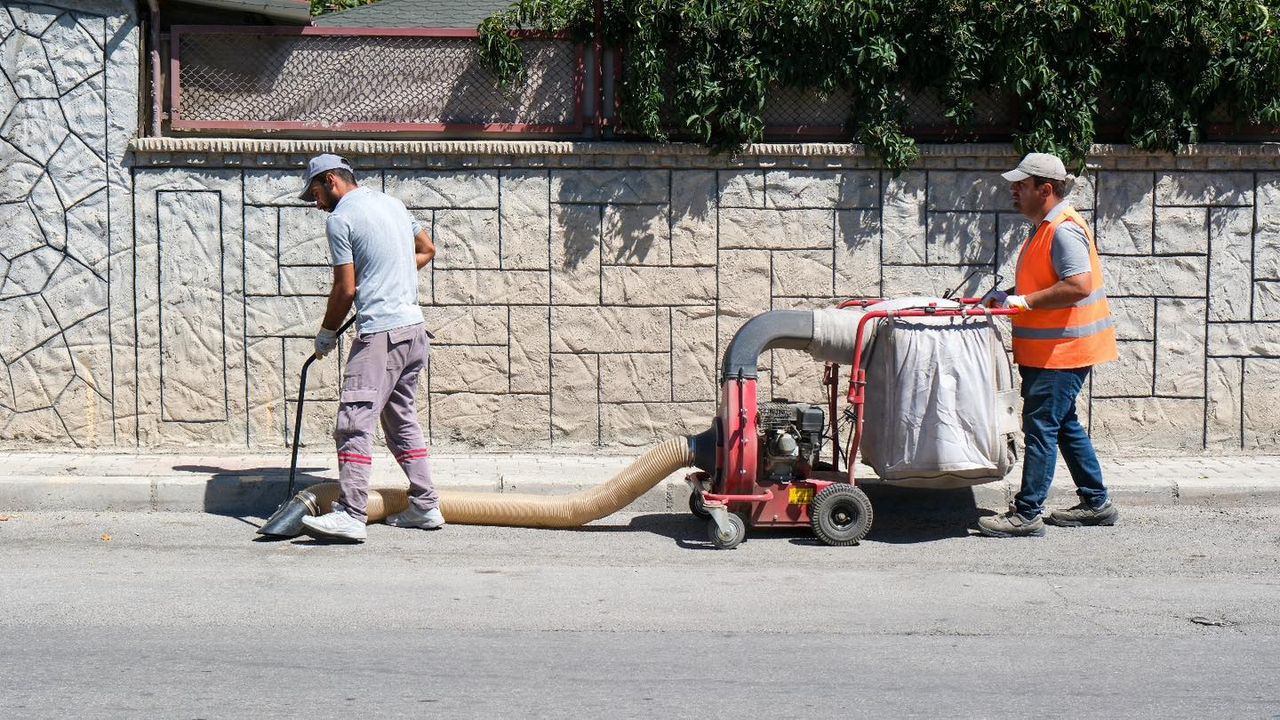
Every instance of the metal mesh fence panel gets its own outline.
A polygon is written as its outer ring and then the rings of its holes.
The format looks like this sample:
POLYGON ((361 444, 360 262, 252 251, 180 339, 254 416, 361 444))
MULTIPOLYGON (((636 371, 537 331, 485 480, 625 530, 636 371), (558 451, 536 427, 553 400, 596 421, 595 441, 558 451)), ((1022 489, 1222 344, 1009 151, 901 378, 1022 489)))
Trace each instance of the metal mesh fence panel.
POLYGON ((805 127, 839 130, 847 124, 852 104, 852 93, 844 89, 837 89, 828 95, 813 89, 786 87, 774 87, 769 91, 763 110, 763 120, 772 133, 790 128, 805 127))
POLYGON ((567 40, 532 38, 519 41, 528 68, 524 82, 506 92, 480 61, 474 38, 409 35, 334 35, 284 34, 237 30, 177 34, 175 51, 180 62, 175 127, 198 126, 202 123, 285 124, 338 130, 350 125, 422 126, 499 124, 572 127, 579 121, 580 68, 578 47, 567 40))
MULTIPOLYGON (((845 89, 838 89, 828 94, 812 89, 779 87, 771 90, 765 104, 763 116, 770 135, 779 137, 800 128, 810 131, 821 130, 837 133, 846 130, 854 101, 852 93, 845 89)), ((964 127, 957 127, 946 117, 944 103, 935 89, 905 93, 906 115, 904 123, 908 134, 924 137, 953 134, 963 135, 968 128, 1007 132, 1014 126, 1014 118, 1008 98, 992 91, 980 93, 974 96, 974 112, 964 127)))

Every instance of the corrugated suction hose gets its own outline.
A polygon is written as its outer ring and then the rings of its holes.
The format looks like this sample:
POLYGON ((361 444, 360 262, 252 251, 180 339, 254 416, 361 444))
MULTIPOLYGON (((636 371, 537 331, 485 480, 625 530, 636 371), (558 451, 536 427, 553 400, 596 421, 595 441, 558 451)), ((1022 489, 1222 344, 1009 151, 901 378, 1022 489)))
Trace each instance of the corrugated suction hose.
MULTIPOLYGON (((543 528, 573 528, 607 516, 621 510, 672 473, 694 464, 694 458, 686 438, 673 438, 651 449, 625 469, 603 484, 576 493, 560 496, 540 496, 513 494, 441 491, 441 510, 447 522, 456 524, 543 528)), ((403 489, 373 489, 369 493, 367 511, 369 524, 407 508, 407 491, 403 489)), ((299 492, 297 498, 304 503, 309 514, 328 512, 332 502, 340 496, 338 483, 324 483, 311 486, 299 492)))

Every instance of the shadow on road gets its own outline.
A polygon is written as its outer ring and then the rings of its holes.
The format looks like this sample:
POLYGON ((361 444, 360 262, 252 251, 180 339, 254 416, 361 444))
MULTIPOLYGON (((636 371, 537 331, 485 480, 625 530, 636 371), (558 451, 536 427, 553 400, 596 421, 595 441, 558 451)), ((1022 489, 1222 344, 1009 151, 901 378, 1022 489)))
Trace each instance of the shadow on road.
MULTIPOLYGON (((972 534, 978 518, 992 512, 978 507, 972 490, 968 488, 949 490, 925 490, 885 486, 864 486, 873 504, 874 520, 865 542, 896 544, 926 543, 951 538, 966 537, 972 534)), ((587 527, 579 530, 613 532, 643 531, 671 538, 684 549, 714 549, 709 540, 706 521, 685 513, 661 513, 636 516, 627 527, 587 527)), ((788 539, 791 544, 804 546, 823 545, 808 527, 800 528, 749 528, 748 539, 788 539)))
POLYGON ((970 535, 980 516, 991 513, 977 507, 972 489, 966 488, 951 490, 926 490, 886 486, 867 485, 863 487, 873 504, 874 521, 866 541, 896 544, 927 542, 970 535))
MULTIPOLYGON (((268 517, 287 499, 289 468, 269 466, 232 470, 210 465, 177 465, 172 468, 176 471, 207 476, 203 506, 204 511, 211 514, 233 517, 258 528, 248 517, 268 517)), ((294 492, 304 487, 318 483, 335 481, 333 477, 315 474, 331 470, 325 467, 307 468, 298 468, 295 475, 294 492)))

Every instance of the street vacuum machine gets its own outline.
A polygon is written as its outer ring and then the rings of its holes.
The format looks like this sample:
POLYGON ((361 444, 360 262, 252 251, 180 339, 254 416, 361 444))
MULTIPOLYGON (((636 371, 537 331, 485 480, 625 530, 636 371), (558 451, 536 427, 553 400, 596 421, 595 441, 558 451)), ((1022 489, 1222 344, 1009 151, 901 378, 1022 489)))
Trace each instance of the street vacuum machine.
MULTIPOLYGON (((745 322, 724 351, 719 377, 721 388, 717 414, 705 432, 660 443, 607 483, 570 495, 544 496, 440 490, 442 512, 449 523, 555 528, 576 527, 619 511, 681 468, 697 468, 685 478, 690 488, 690 511, 707 520, 708 538, 717 549, 736 548, 751 527, 811 527, 818 540, 831 545, 856 545, 871 529, 874 508, 860 485, 872 482, 924 488, 956 488, 1002 479, 1014 465, 1013 435, 1019 428, 1016 393, 1012 388, 1011 367, 995 318, 1016 311, 984 307, 979 299, 913 297, 888 300, 850 300, 833 309, 768 311, 745 322), (760 398, 759 361, 763 353, 774 349, 800 350, 823 364, 823 403, 760 398), (839 411, 841 368, 848 366, 846 405, 839 411), (875 477, 857 478, 854 458, 875 469, 875 477)), ((336 482, 301 489, 258 530, 267 536, 292 537, 302 533, 301 517, 325 513, 339 494, 336 482)), ((368 520, 374 523, 408 506, 404 488, 370 490, 368 520)))

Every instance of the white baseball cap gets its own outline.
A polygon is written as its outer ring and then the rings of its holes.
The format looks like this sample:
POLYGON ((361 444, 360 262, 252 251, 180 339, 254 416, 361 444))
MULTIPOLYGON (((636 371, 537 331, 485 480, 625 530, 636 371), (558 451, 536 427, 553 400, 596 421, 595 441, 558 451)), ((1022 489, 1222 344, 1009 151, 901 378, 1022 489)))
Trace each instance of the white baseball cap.
POLYGON ((1017 182, 1034 176, 1047 179, 1067 181, 1072 178, 1067 172, 1063 162, 1055 155, 1044 153, 1029 153, 1022 160, 1015 169, 1002 174, 1003 178, 1010 182, 1017 182))
POLYGON ((324 172, 336 169, 345 169, 354 175, 354 171, 346 159, 333 154, 320 154, 309 161, 302 192, 298 195, 300 200, 311 200, 310 185, 314 178, 324 172))

